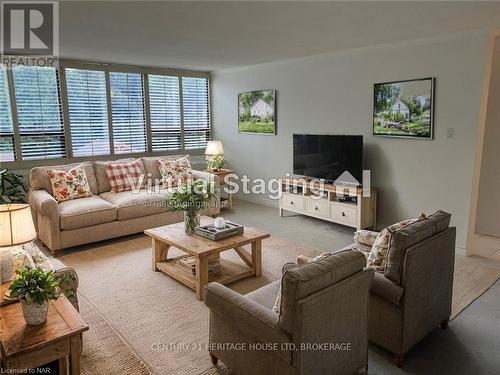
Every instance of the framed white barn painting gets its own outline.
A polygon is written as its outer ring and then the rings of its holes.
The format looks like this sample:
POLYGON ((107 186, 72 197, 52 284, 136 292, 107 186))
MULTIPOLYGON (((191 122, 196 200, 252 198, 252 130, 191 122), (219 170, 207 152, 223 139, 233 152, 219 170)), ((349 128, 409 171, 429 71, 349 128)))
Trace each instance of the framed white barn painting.
POLYGON ((239 133, 261 134, 268 135, 276 135, 276 90, 261 90, 259 91, 255 91, 238 94, 238 129, 239 133))
POLYGON ((375 83, 374 88, 373 123, 373 134, 375 135, 408 138, 433 139, 434 90, 435 82, 435 78, 422 78, 424 79, 379 83, 375 83))

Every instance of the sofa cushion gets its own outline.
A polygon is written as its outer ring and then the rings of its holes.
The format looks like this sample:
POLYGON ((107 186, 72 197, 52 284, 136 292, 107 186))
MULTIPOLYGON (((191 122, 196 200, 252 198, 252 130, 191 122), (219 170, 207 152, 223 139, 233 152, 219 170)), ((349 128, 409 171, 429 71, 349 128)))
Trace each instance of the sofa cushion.
POLYGON ((142 161, 138 160, 133 160, 135 161, 120 163, 110 162, 105 164, 105 169, 112 192, 116 193, 129 190, 139 189, 143 187, 145 176, 142 161))
POLYGON ((53 192, 50 179, 47 173, 48 170, 57 170, 68 171, 76 167, 81 165, 84 170, 89 184, 90 190, 93 194, 98 194, 98 186, 92 163, 88 162, 81 163, 76 163, 63 165, 35 167, 36 168, 31 169, 29 176, 30 186, 31 189, 36 190, 41 189, 46 190, 49 194, 53 195, 53 192))
POLYGON ((281 284, 282 292, 280 310, 278 321, 278 326, 291 334, 294 319, 295 309, 295 304, 300 300, 312 294, 328 287, 362 270, 366 263, 365 256, 360 252, 347 250, 349 251, 340 251, 326 256, 320 260, 302 265, 288 270, 282 275, 281 284))
POLYGON ((160 171, 162 178, 162 185, 168 187, 172 187, 180 185, 192 179, 191 165, 187 156, 179 159, 173 160, 156 160, 156 163, 160 171))
POLYGON ((107 192, 100 194, 100 197, 110 203, 117 207, 118 211, 117 216, 117 220, 124 220, 156 214, 166 212, 168 211, 167 199, 164 195, 156 193, 149 193, 146 189, 142 189, 137 193, 127 191, 116 193, 107 192))
POLYGON ((80 165, 68 171, 65 171, 53 169, 49 169, 47 173, 51 182, 53 193, 53 197, 59 202, 74 199, 89 197, 93 195, 90 189, 87 177, 84 168, 80 165))
POLYGON ((281 280, 277 280, 251 292, 245 295, 246 297, 262 305, 267 308, 272 310, 278 295, 280 288, 281 280))
POLYGON ((116 220, 117 216, 117 208, 113 205, 97 196, 91 196, 93 197, 83 198, 62 202, 59 204, 60 218, 60 226, 62 230, 72 230, 109 222, 116 220))
POLYGON ((399 305, 402 296, 404 292, 404 290, 401 286, 397 285, 387 278, 381 273, 375 271, 373 282, 371 288, 371 292, 377 295, 387 301, 395 305, 399 305))
POLYGON ((156 179, 160 185, 162 177, 160 173, 159 169, 156 163, 156 160, 174 160, 185 157, 189 157, 189 155, 168 155, 166 156, 143 157, 142 160, 144 168, 146 174, 146 178, 152 178, 154 186, 156 179))
POLYGON ((109 182, 108 177, 105 170, 105 165, 108 163, 122 163, 131 162, 135 160, 139 160, 143 173, 144 171, 144 167, 141 159, 130 158, 121 159, 112 161, 95 161, 93 167, 94 167, 96 182, 97 190, 96 194, 100 194, 102 193, 111 191, 111 186, 109 182))
POLYGON ((398 285, 401 283, 401 278, 406 250, 407 248, 432 236, 448 228, 451 219, 451 215, 445 212, 440 210, 426 218, 414 222, 392 233, 390 237, 387 258, 387 264, 385 268, 384 275, 398 285))

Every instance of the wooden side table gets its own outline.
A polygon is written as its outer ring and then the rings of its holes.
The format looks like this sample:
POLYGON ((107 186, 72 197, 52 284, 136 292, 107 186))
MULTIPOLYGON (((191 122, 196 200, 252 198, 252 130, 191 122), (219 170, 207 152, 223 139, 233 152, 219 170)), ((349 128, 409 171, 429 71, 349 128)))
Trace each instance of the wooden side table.
POLYGON ((68 374, 68 368, 67 358, 69 360, 69 375, 80 375, 81 333, 89 329, 73 306, 63 294, 57 300, 50 302, 47 321, 39 326, 33 326, 27 325, 23 317, 21 306, 18 302, 0 306, 0 335, 1 371, 8 373, 13 373, 17 370, 24 370, 38 367, 57 360, 59 364, 59 374, 68 374))
POLYGON ((226 193, 222 191, 223 186, 226 185, 224 181, 225 176, 226 176, 235 172, 234 171, 229 169, 219 169, 221 170, 213 171, 209 171, 209 173, 211 173, 215 175, 219 178, 219 184, 221 188, 221 199, 220 201, 221 205, 221 209, 231 209, 233 205, 232 198, 233 193, 232 195, 231 193, 226 193))

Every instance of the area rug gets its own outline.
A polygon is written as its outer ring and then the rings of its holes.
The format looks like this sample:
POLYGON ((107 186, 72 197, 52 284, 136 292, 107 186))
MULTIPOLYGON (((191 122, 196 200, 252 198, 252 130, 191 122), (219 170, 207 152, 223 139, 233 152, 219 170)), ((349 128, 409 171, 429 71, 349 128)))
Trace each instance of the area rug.
MULTIPOLYGON (((149 237, 138 236, 95 245, 83 251, 76 251, 60 257, 63 262, 76 269, 80 280, 79 293, 108 324, 122 341, 125 348, 131 348, 140 361, 154 374, 227 374, 228 370, 222 365, 215 367, 211 364, 206 347, 208 340, 208 311, 204 304, 196 299, 193 291, 160 272, 153 272, 151 268, 151 245, 149 237)), ((319 254, 317 250, 276 237, 272 237, 263 241, 263 275, 259 278, 248 278, 231 284, 231 288, 241 293, 246 293, 279 278, 282 265, 287 262, 292 262, 301 254, 311 256, 319 254)), ((498 270, 495 274, 487 267, 464 257, 457 256, 455 271, 453 310, 454 317, 489 288, 500 276, 498 270)), ((88 339, 84 344, 84 353, 94 350, 91 346, 103 344, 88 339)), ((223 252, 223 258, 239 259, 235 252, 223 252)), ((108 374, 120 374, 124 372, 103 370, 108 374)))

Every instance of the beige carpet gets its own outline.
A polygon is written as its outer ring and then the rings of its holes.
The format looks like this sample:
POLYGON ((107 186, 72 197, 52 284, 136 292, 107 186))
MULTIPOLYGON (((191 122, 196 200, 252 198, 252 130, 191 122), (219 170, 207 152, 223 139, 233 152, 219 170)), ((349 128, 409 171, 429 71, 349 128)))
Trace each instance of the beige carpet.
MULTIPOLYGON (((84 344, 84 354, 102 350, 109 353, 130 347, 141 361, 155 374, 226 374, 227 370, 223 366, 213 367, 204 348, 208 339, 208 314, 205 305, 196 299, 193 291, 165 275, 151 270, 151 257, 150 238, 142 236, 92 246, 87 250, 61 256, 61 260, 77 270, 80 280, 80 294, 116 332, 108 343, 97 340, 86 340, 84 344)), ((263 241, 263 275, 260 279, 250 278, 235 283, 230 286, 240 293, 246 293, 279 278, 282 265, 287 262, 294 261, 299 254, 314 255, 319 251, 276 237, 263 241)), ((455 275, 453 317, 483 293, 500 277, 500 272, 479 264, 468 258, 457 256, 455 275)), ((88 317, 89 325, 104 324, 98 319, 93 320, 88 317)), ((108 369, 101 373, 112 374, 122 374, 120 370, 112 371, 108 369)), ((226 252, 223 256, 238 259, 234 252, 226 252)), ((91 356, 83 357, 84 368, 88 360, 95 360, 91 356)))

